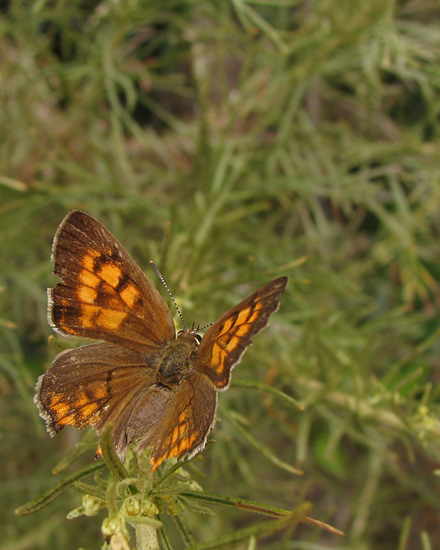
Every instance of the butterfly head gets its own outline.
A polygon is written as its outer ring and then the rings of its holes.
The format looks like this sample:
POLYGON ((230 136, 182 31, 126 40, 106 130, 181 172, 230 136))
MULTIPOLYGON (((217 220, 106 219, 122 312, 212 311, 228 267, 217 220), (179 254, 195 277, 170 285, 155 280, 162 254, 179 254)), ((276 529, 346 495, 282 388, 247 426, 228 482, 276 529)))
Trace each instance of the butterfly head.
POLYGON ((177 334, 177 338, 178 340, 187 342, 192 344, 195 345, 195 349, 197 349, 202 340, 202 336, 198 333, 198 329, 188 329, 184 328, 186 329, 180 330, 177 334))

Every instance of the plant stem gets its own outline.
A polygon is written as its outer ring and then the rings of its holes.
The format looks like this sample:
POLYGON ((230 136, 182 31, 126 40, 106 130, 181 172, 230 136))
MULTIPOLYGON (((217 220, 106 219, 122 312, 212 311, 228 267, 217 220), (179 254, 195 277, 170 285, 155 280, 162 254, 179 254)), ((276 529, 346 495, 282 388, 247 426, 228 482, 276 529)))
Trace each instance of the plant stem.
POLYGON ((159 550, 159 545, 157 535, 157 529, 151 525, 140 524, 135 526, 136 538, 136 550, 159 550))
MULTIPOLYGON (((153 486, 153 474, 150 462, 149 461, 149 453, 144 451, 138 454, 138 467, 139 471, 137 483, 137 489, 146 496, 153 486)), ((159 550, 159 546, 157 534, 157 528, 153 526, 144 524, 139 524, 135 526, 137 546, 136 544, 136 550, 159 550)))

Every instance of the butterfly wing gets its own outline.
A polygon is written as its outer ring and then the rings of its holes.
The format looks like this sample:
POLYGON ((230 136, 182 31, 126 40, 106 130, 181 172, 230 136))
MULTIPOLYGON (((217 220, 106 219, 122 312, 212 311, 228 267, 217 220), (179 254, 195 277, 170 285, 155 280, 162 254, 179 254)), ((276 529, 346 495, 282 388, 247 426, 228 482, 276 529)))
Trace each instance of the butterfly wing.
POLYGON ((152 447, 151 462, 154 470, 161 464, 164 459, 176 456, 180 458, 186 455, 192 456, 203 449, 210 430, 214 423, 217 404, 217 393, 209 379, 204 375, 194 371, 175 389, 170 389, 160 385, 152 386, 139 400, 127 421, 127 444, 138 440, 140 449, 152 447))
POLYGON ((207 376, 218 391, 227 389, 229 385, 231 369, 240 359, 245 350, 251 343, 251 338, 267 325, 270 315, 279 309, 279 303, 277 298, 280 293, 284 292, 287 284, 287 277, 281 277, 270 282, 226 313, 208 330, 201 342, 195 358, 195 370, 207 376))
POLYGON ((54 330, 65 334, 105 340, 139 352, 151 352, 159 346, 174 338, 175 334, 173 319, 168 307, 155 287, 113 235, 96 220, 87 214, 79 211, 72 211, 61 223, 55 236, 53 247, 54 273, 63 279, 49 294, 48 319, 54 330))
POLYGON ((56 357, 51 368, 38 379, 34 400, 39 410, 40 415, 46 422, 48 432, 53 436, 65 426, 70 425, 81 429, 91 424, 99 433, 106 422, 115 422, 114 438, 117 450, 120 454, 125 447, 124 438, 120 433, 126 426, 125 421, 135 405, 139 395, 146 392, 155 380, 156 369, 148 365, 144 353, 129 350, 113 344, 97 343, 62 352, 56 357))

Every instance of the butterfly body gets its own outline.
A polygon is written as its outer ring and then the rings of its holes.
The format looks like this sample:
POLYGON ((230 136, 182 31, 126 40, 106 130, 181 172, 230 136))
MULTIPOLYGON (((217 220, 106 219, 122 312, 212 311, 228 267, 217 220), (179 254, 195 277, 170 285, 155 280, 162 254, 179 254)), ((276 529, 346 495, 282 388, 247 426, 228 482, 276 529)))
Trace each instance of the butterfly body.
POLYGON ((251 342, 251 337, 267 325, 270 315, 280 307, 277 297, 286 288, 287 278, 281 277, 265 285, 226 313, 208 329, 202 339, 195 330, 183 330, 176 334, 171 312, 156 288, 115 238, 95 219, 83 212, 73 211, 61 222, 54 239, 53 249, 54 271, 62 279, 49 294, 48 320, 54 329, 62 334, 98 339, 103 341, 59 353, 49 370, 38 379, 34 400, 50 434, 54 435, 67 425, 82 428, 91 425, 99 433, 108 421, 114 423, 113 442, 120 457, 129 444, 136 443, 139 449, 152 447, 150 462, 155 470, 165 458, 191 456, 202 450, 215 420, 218 392, 228 388, 232 369, 251 342))
POLYGON ((177 335, 176 339, 168 343, 164 348, 160 356, 160 362, 157 377, 157 382, 167 386, 172 386, 177 385, 185 378, 187 378, 193 368, 193 361, 200 341, 196 332, 192 330, 183 330, 177 335))

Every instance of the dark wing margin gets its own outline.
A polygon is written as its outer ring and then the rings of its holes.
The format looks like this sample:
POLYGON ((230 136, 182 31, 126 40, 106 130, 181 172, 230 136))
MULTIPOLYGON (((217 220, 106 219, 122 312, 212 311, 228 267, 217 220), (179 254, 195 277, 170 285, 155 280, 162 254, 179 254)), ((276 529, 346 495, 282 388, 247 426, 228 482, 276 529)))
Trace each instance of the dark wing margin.
POLYGON ((222 316, 206 333, 199 346, 195 360, 195 370, 206 375, 216 387, 217 391, 224 390, 229 386, 231 370, 240 359, 245 350, 251 343, 251 338, 266 326, 272 313, 278 310, 280 304, 277 298, 285 289, 288 281, 287 277, 281 277, 268 283, 222 316))
POLYGON ((103 340, 138 351, 150 352, 175 337, 175 331, 171 312, 158 291, 136 263, 107 229, 92 217, 81 211, 70 212, 60 225, 54 239, 52 257, 55 264, 54 273, 61 277, 62 281, 49 291, 48 319, 53 329, 63 334, 103 340))

